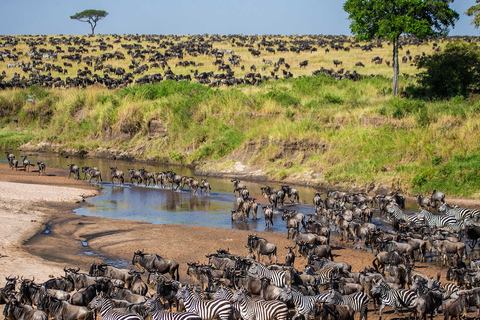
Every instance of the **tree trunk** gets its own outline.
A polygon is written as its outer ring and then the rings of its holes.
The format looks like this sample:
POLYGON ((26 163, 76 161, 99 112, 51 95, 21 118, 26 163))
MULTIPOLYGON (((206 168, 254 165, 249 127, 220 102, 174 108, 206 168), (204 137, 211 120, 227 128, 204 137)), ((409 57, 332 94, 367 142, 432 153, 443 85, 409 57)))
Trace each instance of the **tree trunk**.
POLYGON ((393 42, 393 95, 397 97, 398 91, 398 86, 399 68, 398 49, 398 44, 399 38, 397 37, 393 42))
POLYGON ((93 24, 91 20, 88 21, 91 26, 92 31, 92 35, 94 35, 94 32, 97 22, 93 20, 93 24))

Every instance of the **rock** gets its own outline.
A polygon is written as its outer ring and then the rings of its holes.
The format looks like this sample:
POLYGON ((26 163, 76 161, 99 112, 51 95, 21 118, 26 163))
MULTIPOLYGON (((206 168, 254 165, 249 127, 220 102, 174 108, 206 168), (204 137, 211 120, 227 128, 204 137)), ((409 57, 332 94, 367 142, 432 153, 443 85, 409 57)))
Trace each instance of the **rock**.
POLYGON ((162 137, 167 135, 167 129, 162 120, 156 119, 152 119, 148 124, 148 128, 149 136, 152 137, 162 137))

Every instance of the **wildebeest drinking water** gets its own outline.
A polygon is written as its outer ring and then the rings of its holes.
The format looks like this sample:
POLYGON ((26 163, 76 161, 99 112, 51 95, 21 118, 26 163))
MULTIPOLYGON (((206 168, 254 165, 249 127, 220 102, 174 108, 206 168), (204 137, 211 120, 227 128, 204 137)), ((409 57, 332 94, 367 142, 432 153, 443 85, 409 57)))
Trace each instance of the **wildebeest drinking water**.
POLYGON ((155 254, 147 254, 137 250, 134 254, 132 261, 132 265, 138 265, 144 268, 149 272, 157 272, 163 274, 168 272, 174 280, 179 280, 179 272, 178 270, 179 264, 173 260, 165 259, 155 254), (176 277, 174 276, 176 271, 176 277))

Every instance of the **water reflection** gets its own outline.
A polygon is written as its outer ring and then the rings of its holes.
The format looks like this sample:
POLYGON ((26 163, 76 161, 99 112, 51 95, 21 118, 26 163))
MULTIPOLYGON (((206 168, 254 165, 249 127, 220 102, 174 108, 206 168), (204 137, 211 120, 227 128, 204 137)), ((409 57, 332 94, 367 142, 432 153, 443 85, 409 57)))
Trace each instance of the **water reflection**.
MULTIPOLYGON (((119 219, 136 220, 159 224, 174 224, 193 225, 254 231, 265 231, 265 226, 263 210, 259 209, 259 220, 246 222, 240 221, 231 221, 231 212, 235 198, 232 192, 232 184, 230 179, 214 178, 207 178, 213 190, 210 196, 202 195, 193 195, 187 191, 175 191, 158 187, 145 187, 144 184, 136 185, 131 184, 127 168, 144 168, 151 172, 166 171, 170 169, 181 175, 194 176, 190 169, 183 167, 174 167, 144 163, 139 163, 117 160, 72 158, 66 159, 50 153, 30 154, 31 161, 42 161, 46 163, 48 172, 48 167, 61 167, 66 168, 69 163, 74 163, 80 166, 95 166, 99 168, 106 181, 110 180, 110 167, 116 167, 125 173, 125 183, 122 187, 118 183, 112 184, 108 182, 103 184, 102 195, 86 200, 90 205, 76 210, 77 214, 119 219)), ((287 201, 283 209, 297 210, 307 215, 315 212, 312 204, 315 188, 297 187, 300 197, 300 204, 292 204, 287 201)), ((259 204, 266 204, 268 200, 260 196, 260 188, 266 184, 245 182, 252 196, 256 197, 259 204)), ((268 230, 276 232, 286 232, 285 224, 281 219, 281 210, 275 212, 273 220, 274 226, 268 230)), ((389 228, 389 224, 384 217, 375 216, 374 223, 384 230, 389 228)), ((412 212, 416 210, 415 203, 408 204, 406 212, 412 212)), ((20 152, 15 152, 16 158, 24 154, 20 152)), ((281 184, 269 183, 269 185, 277 186, 281 184)), ((196 176, 197 181, 203 177, 196 176)))

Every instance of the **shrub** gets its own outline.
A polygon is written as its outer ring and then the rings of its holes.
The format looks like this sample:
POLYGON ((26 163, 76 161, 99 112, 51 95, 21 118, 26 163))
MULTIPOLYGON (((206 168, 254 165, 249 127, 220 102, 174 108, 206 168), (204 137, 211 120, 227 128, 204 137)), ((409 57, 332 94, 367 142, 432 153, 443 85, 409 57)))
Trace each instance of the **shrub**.
POLYGON ((420 110, 425 108, 425 102, 417 100, 402 99, 398 98, 394 98, 389 101, 389 107, 387 113, 391 114, 394 118, 401 119, 409 115, 417 113, 420 110))
POLYGON ((471 44, 456 42, 447 45, 445 51, 441 53, 437 53, 425 57, 416 64, 419 69, 427 69, 420 74, 419 83, 424 87, 429 95, 435 97, 453 97, 458 95, 467 96, 472 93, 480 93, 480 50, 476 47, 476 43, 472 42, 471 44))
POLYGON ((297 98, 285 92, 281 92, 277 90, 273 90, 264 95, 264 97, 269 98, 275 101, 284 107, 293 106, 298 106, 300 103, 300 99, 297 98))
POLYGON ((336 95, 330 93, 326 93, 324 96, 324 98, 325 102, 333 104, 343 104, 343 99, 340 97, 336 95))

